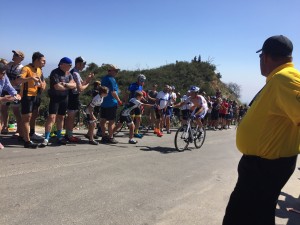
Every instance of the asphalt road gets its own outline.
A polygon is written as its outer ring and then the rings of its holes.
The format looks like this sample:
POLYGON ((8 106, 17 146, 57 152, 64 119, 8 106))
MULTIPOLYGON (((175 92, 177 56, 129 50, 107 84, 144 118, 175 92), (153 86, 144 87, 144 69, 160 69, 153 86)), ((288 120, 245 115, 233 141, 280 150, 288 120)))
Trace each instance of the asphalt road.
MULTIPOLYGON (((86 144, 86 140, 81 144, 66 146, 52 146, 42 149, 24 149, 15 142, 8 142, 0 153, 0 225, 128 225, 220 225, 223 217, 225 208, 237 177, 236 168, 241 155, 235 147, 235 129, 221 131, 208 131, 206 141, 200 150, 192 148, 183 152, 177 152, 174 148, 174 132, 170 135, 165 134, 161 139, 151 134, 141 139, 137 145, 128 145, 128 137, 117 137, 120 143, 115 145, 102 145, 94 146, 86 144)), ((300 214, 287 212, 286 207, 300 207, 299 192, 299 183, 300 173, 297 167, 297 170, 283 191, 278 207, 277 220, 278 224, 293 225, 300 225, 300 214)))

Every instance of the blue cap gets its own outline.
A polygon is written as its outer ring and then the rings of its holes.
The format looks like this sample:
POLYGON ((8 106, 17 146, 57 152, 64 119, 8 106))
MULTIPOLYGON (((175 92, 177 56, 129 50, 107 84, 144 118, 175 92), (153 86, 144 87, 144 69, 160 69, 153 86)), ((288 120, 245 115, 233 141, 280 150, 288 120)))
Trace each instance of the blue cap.
POLYGON ((60 60, 59 65, 60 65, 64 63, 67 64, 72 64, 72 60, 71 59, 67 57, 64 57, 60 60))

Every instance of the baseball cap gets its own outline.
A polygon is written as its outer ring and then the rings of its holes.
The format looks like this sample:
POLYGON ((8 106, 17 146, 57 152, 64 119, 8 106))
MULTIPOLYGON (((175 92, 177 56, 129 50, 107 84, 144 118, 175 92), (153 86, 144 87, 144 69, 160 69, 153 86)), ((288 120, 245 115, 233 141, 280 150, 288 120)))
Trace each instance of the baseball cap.
POLYGON ((292 56, 293 46, 292 42, 286 37, 282 35, 277 35, 275 36, 269 37, 264 43, 262 49, 261 49, 255 52, 258 53, 262 51, 268 54, 275 56, 292 56))
POLYGON ((2 72, 6 70, 6 68, 5 64, 1 63, 0 64, 0 72, 2 72))
POLYGON ((21 51, 17 50, 12 50, 13 53, 18 55, 22 58, 24 59, 25 58, 25 54, 21 51))
POLYGON ((86 61, 80 56, 75 59, 75 64, 79 63, 83 63, 86 64, 86 61))
POLYGON ((107 64, 107 70, 109 71, 110 70, 114 70, 119 71, 120 69, 114 65, 110 64, 107 64))
POLYGON ((67 64, 72 64, 72 60, 71 59, 67 57, 64 57, 60 60, 59 65, 60 65, 64 63, 67 64))

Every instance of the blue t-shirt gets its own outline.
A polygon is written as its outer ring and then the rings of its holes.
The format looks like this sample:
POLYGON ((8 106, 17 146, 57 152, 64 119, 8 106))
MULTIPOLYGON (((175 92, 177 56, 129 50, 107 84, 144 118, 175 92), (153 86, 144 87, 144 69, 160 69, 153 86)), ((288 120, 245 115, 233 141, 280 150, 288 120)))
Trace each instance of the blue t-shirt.
POLYGON ((137 91, 141 91, 143 90, 143 86, 137 84, 139 83, 136 82, 131 84, 130 84, 128 88, 128 91, 130 91, 129 99, 134 98, 135 96, 135 92, 137 91))
POLYGON ((116 81, 115 78, 109 75, 107 75, 103 77, 101 81, 101 85, 107 87, 109 89, 109 93, 108 93, 107 97, 105 97, 102 104, 101 103, 101 107, 106 108, 117 106, 118 104, 117 100, 112 96, 112 92, 115 91, 118 95, 118 86, 116 81))

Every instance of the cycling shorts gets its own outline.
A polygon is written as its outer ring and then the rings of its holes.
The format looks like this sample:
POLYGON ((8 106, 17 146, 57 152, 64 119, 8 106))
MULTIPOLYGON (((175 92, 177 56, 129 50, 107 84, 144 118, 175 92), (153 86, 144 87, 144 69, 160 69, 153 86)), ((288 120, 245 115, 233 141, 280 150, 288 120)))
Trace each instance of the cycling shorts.
POLYGON ((23 96, 21 100, 21 114, 27 114, 32 113, 35 108, 37 108, 37 97, 35 96, 23 96))
POLYGON ((79 94, 69 94, 68 99, 68 103, 67 110, 73 111, 72 110, 76 111, 79 110, 80 103, 79 98, 79 94))
POLYGON ((50 97, 49 110, 49 114, 55 114, 64 116, 66 113, 68 101, 68 96, 52 96, 50 97))

